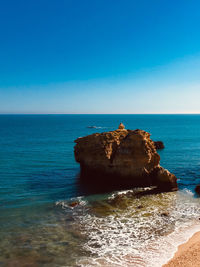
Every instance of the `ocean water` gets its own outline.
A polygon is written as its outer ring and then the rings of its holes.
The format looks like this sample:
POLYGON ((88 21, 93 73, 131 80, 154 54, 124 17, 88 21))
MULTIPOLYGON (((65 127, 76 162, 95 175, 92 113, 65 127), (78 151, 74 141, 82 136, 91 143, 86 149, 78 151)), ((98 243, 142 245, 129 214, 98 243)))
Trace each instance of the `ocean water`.
POLYGON ((0 266, 125 266, 162 266, 174 253, 178 244, 185 241, 191 234, 200 229, 200 199, 195 195, 194 188, 200 181, 200 115, 194 115, 0 115, 0 122, 0 266), (165 149, 159 151, 161 158, 161 165, 178 176, 179 191, 175 192, 152 195, 149 188, 140 188, 124 191, 104 192, 97 189, 90 190, 79 181, 79 165, 75 162, 73 152, 74 142, 76 138, 97 132, 115 130, 120 122, 124 123, 127 129, 142 129, 152 133, 152 140, 162 140, 165 145, 165 149), (89 129, 88 126, 97 126, 89 129))

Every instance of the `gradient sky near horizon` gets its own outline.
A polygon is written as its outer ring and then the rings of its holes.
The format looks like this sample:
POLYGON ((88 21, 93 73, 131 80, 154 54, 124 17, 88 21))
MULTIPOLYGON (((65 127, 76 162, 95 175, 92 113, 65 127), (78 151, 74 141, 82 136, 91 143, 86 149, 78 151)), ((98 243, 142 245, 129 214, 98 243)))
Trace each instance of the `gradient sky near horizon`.
POLYGON ((95 0, 27 0, 12 1, 8 0, 0 3, 0 114, 25 113, 113 113, 200 113, 200 1, 188 0, 95 0))

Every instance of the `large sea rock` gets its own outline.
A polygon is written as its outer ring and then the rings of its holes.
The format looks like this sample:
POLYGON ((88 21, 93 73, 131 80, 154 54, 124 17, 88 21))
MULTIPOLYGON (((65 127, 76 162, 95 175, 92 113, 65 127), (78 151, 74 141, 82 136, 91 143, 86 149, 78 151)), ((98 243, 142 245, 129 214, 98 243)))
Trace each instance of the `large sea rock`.
POLYGON ((149 133, 142 130, 126 130, 122 122, 117 130, 103 133, 97 133, 76 139, 74 151, 76 161, 80 163, 81 171, 81 179, 87 180, 89 182, 97 185, 102 183, 105 187, 108 185, 116 185, 120 188, 141 186, 143 187, 155 185, 162 191, 172 191, 177 190, 177 180, 174 174, 171 173, 167 170, 160 166, 160 157, 156 150, 155 144, 151 139, 149 133))

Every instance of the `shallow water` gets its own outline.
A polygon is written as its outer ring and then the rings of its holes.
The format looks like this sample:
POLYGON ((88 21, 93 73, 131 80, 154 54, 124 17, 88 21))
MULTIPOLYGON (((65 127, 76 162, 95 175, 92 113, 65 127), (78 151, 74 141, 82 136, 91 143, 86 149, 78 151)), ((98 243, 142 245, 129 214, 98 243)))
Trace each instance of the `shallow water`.
POLYGON ((5 266, 125 266, 161 266, 175 251, 177 244, 184 241, 195 230, 199 228, 199 200, 194 193, 195 184, 200 183, 200 116, 196 115, 39 115, 16 116, 8 115, 1 115, 0 120, 0 220, 1 225, 0 234, 0 265, 5 266), (89 191, 78 182, 79 165, 74 161, 73 150, 73 140, 81 136, 96 132, 115 130, 121 120, 129 130, 139 128, 152 132, 152 140, 162 140, 167 148, 159 152, 161 156, 161 164, 177 175, 180 191, 172 193, 154 194, 138 194, 142 189, 102 194, 95 194, 99 190, 89 191), (92 125, 103 128, 86 128, 92 125), (71 202, 76 202, 74 207, 69 206, 71 202))

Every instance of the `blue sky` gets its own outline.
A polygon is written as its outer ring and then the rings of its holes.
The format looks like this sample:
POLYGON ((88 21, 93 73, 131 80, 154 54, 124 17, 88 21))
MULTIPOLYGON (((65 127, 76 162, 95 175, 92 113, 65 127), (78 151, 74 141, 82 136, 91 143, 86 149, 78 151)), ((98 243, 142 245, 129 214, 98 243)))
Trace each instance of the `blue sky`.
POLYGON ((0 113, 160 113, 200 113, 200 43, 200 2, 192 0, 159 0, 63 0, 55 1, 49 0, 7 1, 0 2, 0 113))

